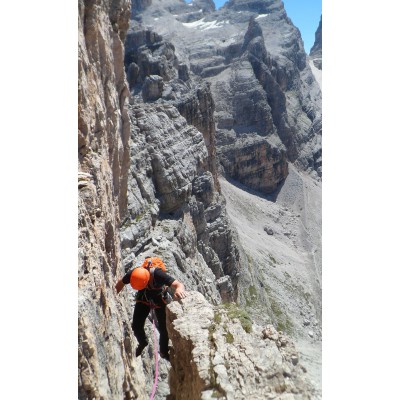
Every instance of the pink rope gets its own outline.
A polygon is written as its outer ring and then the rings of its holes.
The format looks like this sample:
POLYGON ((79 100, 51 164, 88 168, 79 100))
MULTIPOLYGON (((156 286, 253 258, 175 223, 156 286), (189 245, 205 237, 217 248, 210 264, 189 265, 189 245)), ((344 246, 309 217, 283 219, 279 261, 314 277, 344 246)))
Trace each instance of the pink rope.
POLYGON ((154 337, 155 357, 156 370, 155 371, 155 378, 152 391, 150 398, 150 400, 153 400, 156 392, 158 380, 158 373, 159 375, 158 366, 158 356, 157 341, 155 323, 155 321, 154 312, 152 308, 153 329, 154 337))

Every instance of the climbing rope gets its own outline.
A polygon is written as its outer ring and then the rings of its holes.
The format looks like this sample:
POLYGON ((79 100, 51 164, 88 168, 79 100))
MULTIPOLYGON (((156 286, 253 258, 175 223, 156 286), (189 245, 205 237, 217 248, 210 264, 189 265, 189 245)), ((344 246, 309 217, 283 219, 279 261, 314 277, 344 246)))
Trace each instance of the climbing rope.
POLYGON ((158 373, 159 375, 158 366, 158 354, 157 343, 156 330, 155 323, 154 306, 153 308, 152 306, 151 311, 153 326, 154 341, 155 355, 155 378, 152 391, 150 398, 150 400, 153 400, 156 392, 158 380, 158 373))

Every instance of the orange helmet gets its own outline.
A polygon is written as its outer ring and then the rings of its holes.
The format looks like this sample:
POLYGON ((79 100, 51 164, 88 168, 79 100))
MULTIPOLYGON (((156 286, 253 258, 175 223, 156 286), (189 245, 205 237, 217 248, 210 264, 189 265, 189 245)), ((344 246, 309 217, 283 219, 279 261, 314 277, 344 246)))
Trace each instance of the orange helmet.
POLYGON ((141 267, 137 267, 139 268, 136 268, 132 271, 130 279, 130 283, 133 289, 138 290, 144 289, 147 285, 149 281, 150 277, 150 272, 146 269, 141 267))

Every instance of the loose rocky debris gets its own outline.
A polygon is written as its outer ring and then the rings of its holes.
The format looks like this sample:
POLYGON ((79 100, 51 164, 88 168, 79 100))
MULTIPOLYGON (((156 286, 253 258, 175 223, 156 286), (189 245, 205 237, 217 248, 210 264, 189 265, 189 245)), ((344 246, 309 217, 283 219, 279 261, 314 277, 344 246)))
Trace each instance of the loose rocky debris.
POLYGON ((264 231, 267 232, 268 235, 273 235, 274 233, 274 232, 271 228, 267 227, 264 227, 264 231))

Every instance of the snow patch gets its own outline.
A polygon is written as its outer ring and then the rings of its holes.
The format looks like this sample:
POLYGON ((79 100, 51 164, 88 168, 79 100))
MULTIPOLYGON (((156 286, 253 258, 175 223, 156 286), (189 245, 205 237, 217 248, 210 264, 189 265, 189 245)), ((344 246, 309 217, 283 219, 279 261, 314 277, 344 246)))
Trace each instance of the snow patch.
POLYGON ((186 23, 182 23, 182 25, 188 28, 194 28, 200 26, 204 24, 204 18, 201 19, 197 21, 186 23))
POLYGON ((269 15, 270 14, 261 14, 259 15, 255 18, 256 20, 262 18, 263 18, 269 15))
POLYGON ((227 21, 221 21, 217 22, 216 20, 214 21, 204 22, 204 18, 201 19, 197 21, 186 23, 182 23, 182 25, 188 28, 199 28, 202 30, 206 30, 219 28, 223 26, 223 25, 227 23, 227 21))
POLYGON ((206 23, 204 23, 208 25, 204 28, 201 29, 204 30, 219 28, 223 26, 227 21, 221 21, 219 22, 215 21, 210 21, 212 22, 206 23))

